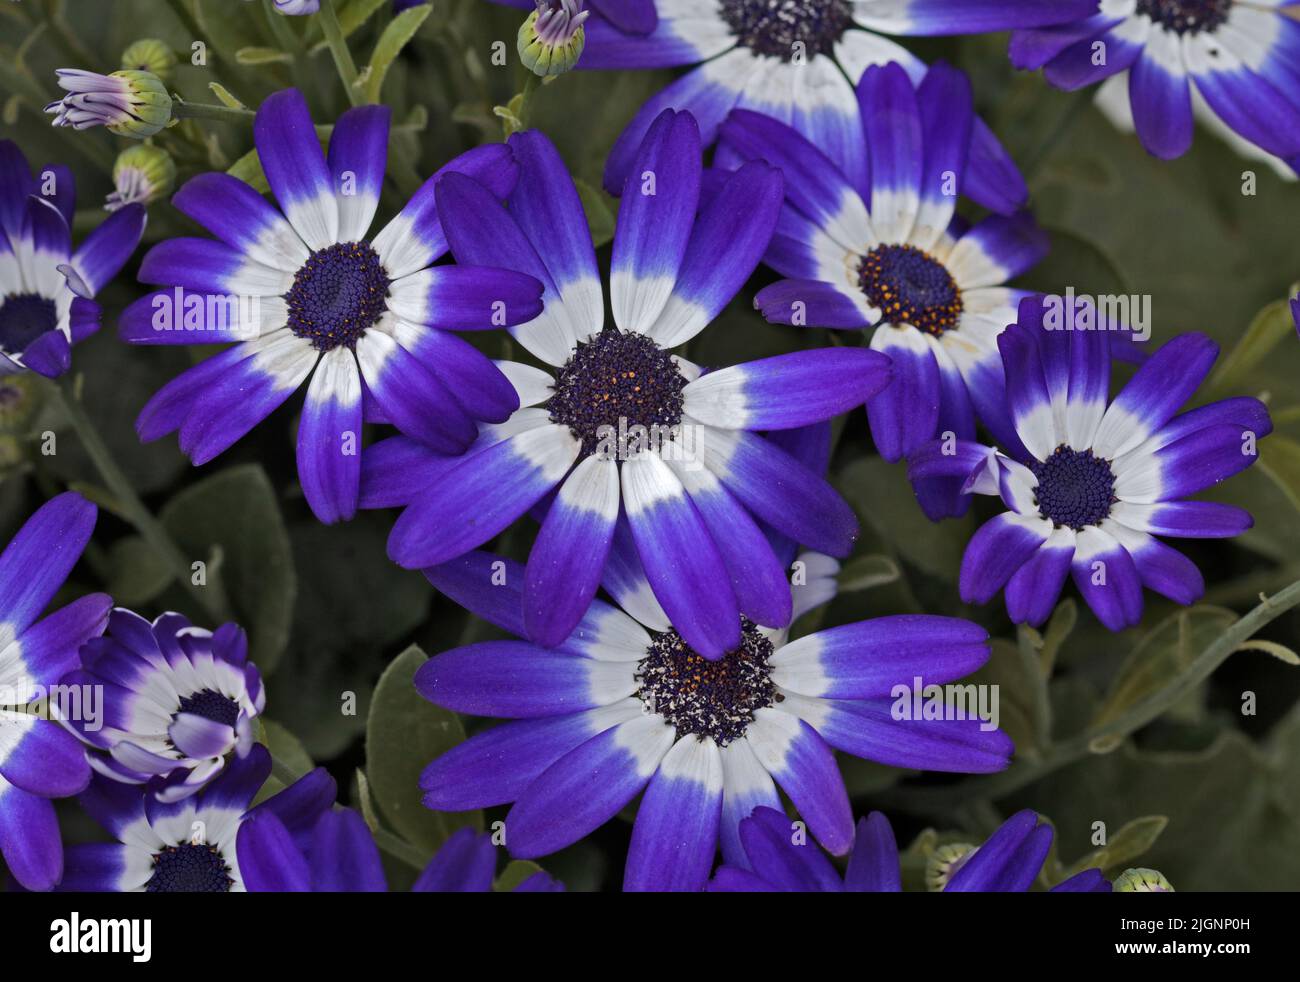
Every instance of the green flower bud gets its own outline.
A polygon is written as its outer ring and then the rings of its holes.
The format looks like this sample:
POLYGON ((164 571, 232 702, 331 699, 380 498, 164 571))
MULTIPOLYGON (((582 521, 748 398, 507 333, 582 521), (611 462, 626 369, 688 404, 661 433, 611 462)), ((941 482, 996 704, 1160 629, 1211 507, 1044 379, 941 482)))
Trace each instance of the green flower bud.
POLYGON ((114 211, 130 203, 148 204, 171 193, 175 183, 176 167, 170 155, 159 147, 150 144, 140 143, 129 147, 118 155, 113 168, 114 191, 107 196, 105 210, 114 211))
POLYGON ((173 50, 164 41, 154 38, 144 38, 135 41, 122 52, 121 65, 122 69, 149 72, 165 82, 170 81, 177 59, 173 50))
POLYGON ((585 33, 583 25, 590 12, 582 9, 583 0, 535 0, 537 8, 520 27, 517 39, 518 53, 525 66, 540 77, 557 76, 570 70, 576 65, 585 45, 585 33))
POLYGON ((975 851, 977 847, 966 843, 955 843, 939 846, 927 859, 925 875, 927 889, 933 892, 940 892, 945 888, 952 877, 975 851))
POLYGON ((1113 888, 1114 892, 1175 892, 1171 884, 1165 876, 1157 870, 1142 868, 1131 868, 1126 870, 1114 881, 1113 888))

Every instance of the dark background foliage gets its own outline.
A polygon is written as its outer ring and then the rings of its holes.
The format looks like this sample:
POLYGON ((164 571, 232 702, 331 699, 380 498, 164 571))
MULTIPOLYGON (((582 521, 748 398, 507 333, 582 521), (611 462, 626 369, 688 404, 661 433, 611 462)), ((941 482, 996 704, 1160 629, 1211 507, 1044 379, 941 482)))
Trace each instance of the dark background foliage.
MULTIPOLYGON (((1191 153, 1174 163, 1152 160, 1085 100, 1010 69, 1002 36, 908 43, 923 58, 945 58, 972 74, 978 108, 1026 170, 1038 219, 1052 233, 1053 253, 1024 283, 1054 292, 1151 295, 1155 345, 1187 329, 1209 333, 1225 352, 1198 400, 1250 393, 1270 403, 1278 431, 1262 443, 1260 464, 1212 494, 1252 510, 1257 527, 1234 542, 1181 543, 1207 576, 1205 602, 1187 611, 1149 594, 1142 626, 1118 635, 1105 631, 1070 591, 1045 631, 1015 630, 997 602, 979 610, 958 602, 955 580, 964 544, 986 512, 932 526, 918 511, 901 469, 875 456, 861 410, 842 421, 831 475, 860 516, 863 533, 844 571, 840 598, 794 630, 916 609, 965 616, 988 626, 998 640, 981 680, 1001 684, 1003 725, 1017 741, 1017 760, 1006 774, 973 778, 920 775, 843 759, 856 810, 885 809, 906 846, 909 884, 919 884, 925 856, 936 842, 984 836, 1016 807, 1035 807, 1059 828, 1050 882, 1086 859, 1113 872, 1134 864, 1161 868, 1179 889, 1289 889, 1300 879, 1300 675, 1293 666, 1300 628, 1294 611, 1268 621, 1254 650, 1232 655, 1236 619, 1300 576, 1300 351, 1282 300, 1296 291, 1300 190, 1201 131, 1191 153), (1108 829, 1108 845, 1094 856, 1096 822, 1108 829), (1256 714, 1242 714, 1245 693, 1257 695, 1256 714), (1255 194, 1243 194, 1246 171, 1255 175, 1255 194)), ((409 682, 422 657, 495 633, 390 561, 383 550, 392 515, 367 513, 345 526, 325 528, 312 519, 295 480, 293 446, 300 394, 216 462, 192 469, 169 439, 142 447, 131 424, 149 394, 206 351, 127 347, 115 338, 116 314, 144 290, 133 282, 137 258, 103 295, 106 329, 74 352, 85 400, 121 466, 188 555, 209 562, 210 588, 222 590, 253 641, 253 657, 269 680, 266 738, 286 774, 324 763, 370 820, 427 856, 457 824, 488 824, 501 814, 439 815, 422 809, 414 782, 424 763, 478 725, 423 703, 409 682)), ((161 37, 184 56, 171 86, 189 101, 216 102, 211 82, 252 109, 267 93, 294 83, 305 88, 317 123, 329 123, 348 103, 314 24, 277 22, 264 3, 235 0, 31 0, 0 6, 0 135, 17 141, 32 162, 67 161, 79 178, 78 237, 97 224, 113 158, 129 142, 100 131, 54 131, 39 110, 53 95, 56 66, 113 71, 123 48, 140 36, 161 37), (299 54, 284 53, 284 27, 309 33, 299 54), (207 66, 187 63, 194 39, 207 39, 207 66)), ((513 47, 520 13, 475 0, 441 0, 387 34, 414 33, 382 80, 382 100, 395 108, 388 180, 376 229, 436 167, 460 151, 502 136, 501 106, 524 85, 513 47), (490 63, 496 41, 505 41, 508 66, 490 63)), ((97 588, 149 616, 170 608, 201 616, 142 539, 134 533, 38 383, 6 383, 0 525, 6 539, 44 498, 71 484, 101 503, 101 523, 67 596, 97 588), (57 454, 39 452, 44 431, 57 432, 57 454)), ((530 121, 554 139, 579 182, 597 243, 608 241, 618 204, 598 190, 606 151, 639 104, 673 76, 670 72, 573 73, 537 91, 530 121)), ((861 339, 766 325, 750 303, 770 274, 761 271, 688 352, 693 360, 717 367, 793 349, 861 339)), ((177 159, 181 179, 213 168, 260 180, 248 125, 187 121, 156 138, 177 159)), ((633 809, 544 865, 576 888, 617 888, 633 809)), ((366 66, 393 14, 382 0, 344 0, 341 14, 359 65, 366 66)), ((151 206, 146 243, 198 231, 163 201, 151 206)), ((70 806, 63 823, 70 842, 102 835, 70 806)), ((534 529, 509 531, 494 548, 524 558, 534 529)), ((493 356, 522 357, 502 334, 471 337, 493 356)), ((414 872, 393 860, 393 884, 409 883, 414 872)), ((528 868, 517 863, 504 874, 507 883, 528 868)))

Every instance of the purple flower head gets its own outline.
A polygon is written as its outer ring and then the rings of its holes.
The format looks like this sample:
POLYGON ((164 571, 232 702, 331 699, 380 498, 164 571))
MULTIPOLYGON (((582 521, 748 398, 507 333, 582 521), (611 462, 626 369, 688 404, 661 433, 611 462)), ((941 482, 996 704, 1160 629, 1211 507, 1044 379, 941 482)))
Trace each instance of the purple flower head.
MULTIPOLYGON (((29 707, 47 699, 62 676, 78 665, 78 650, 82 643, 104 631, 112 599, 103 594, 88 595, 44 617, 39 618, 81 556, 96 523, 96 508, 76 493, 68 492, 49 501, 31 516, 0 556, 0 852, 13 876, 28 890, 47 890, 60 880, 63 870, 63 850, 52 800, 82 792, 92 777, 80 743, 57 723, 42 717, 29 707)), ((65 717, 74 709, 51 700, 52 710, 65 717)))
POLYGON ((320 521, 350 519, 357 505, 363 403, 367 420, 389 422, 443 453, 459 454, 476 438, 476 421, 504 422, 519 405, 515 389, 486 356, 452 333, 528 322, 541 311, 541 285, 529 275, 485 266, 432 265, 447 252, 446 232, 435 207, 434 188, 442 176, 453 172, 478 178, 494 200, 513 188, 518 169, 507 146, 488 145, 461 155, 428 180, 376 236, 366 238, 378 205, 386 164, 390 110, 383 106, 356 107, 339 117, 324 155, 302 95, 291 88, 268 97, 258 110, 253 131, 261 164, 281 209, 272 206, 250 186, 226 174, 210 173, 191 179, 173 198, 174 205, 217 237, 168 239, 151 249, 141 265, 140 280, 165 287, 133 303, 122 315, 119 328, 126 341, 143 344, 236 344, 179 376, 157 393, 140 414, 136 428, 145 442, 179 429, 180 445, 197 466, 212 459, 245 435, 311 377, 297 439, 298 473, 307 501, 320 521))
POLYGON ((124 783, 147 785, 147 790, 166 803, 193 794, 221 773, 231 759, 246 757, 254 743, 256 721, 264 706, 265 694, 258 669, 247 662, 247 636, 237 624, 225 624, 214 633, 194 626, 182 614, 166 613, 152 623, 131 612, 115 608, 104 636, 92 639, 82 648, 82 668, 64 677, 64 684, 94 687, 103 694, 101 719, 72 723, 73 730, 98 753, 89 753, 90 764, 99 774, 124 783))
MULTIPOLYGON (((477 734, 429 764, 420 781, 427 807, 452 812, 513 803, 505 820, 506 846, 515 858, 538 858, 571 844, 609 820, 643 792, 632 835, 623 886, 630 890, 698 890, 704 886, 719 845, 728 864, 744 864, 740 822, 759 805, 779 806, 777 786, 792 800, 816 841, 838 856, 853 845, 853 821, 834 750, 900 767, 975 774, 1005 769, 1013 748, 1005 734, 975 718, 931 719, 900 711, 895 692, 917 682, 944 684, 968 675, 988 661, 988 635, 982 628, 961 619, 919 615, 885 617, 830 629, 787 643, 787 634, 738 618, 742 641, 720 659, 709 660, 696 653, 653 601, 647 581, 629 574, 614 593, 623 608, 594 600, 574 633, 553 651, 522 641, 481 642, 433 657, 416 672, 415 686, 426 699, 457 712, 512 720, 477 734)), ((488 553, 475 553, 426 574, 434 585, 468 610, 512 634, 523 634, 524 569, 488 553)))
MULTIPOLYGON (((610 194, 620 194, 639 146, 658 114, 669 108, 692 113, 698 120, 704 144, 712 143, 723 120, 733 108, 752 110, 791 124, 856 180, 864 177, 863 134, 851 83, 871 65, 900 62, 918 82, 926 66, 910 52, 881 34, 908 36, 956 35, 1038 27, 1070 21, 1095 11, 1097 0, 590 0, 593 14, 584 26, 586 41, 579 69, 647 69, 694 66, 647 102, 623 132, 609 156, 604 183, 610 194)), ((997 180, 996 158, 1002 153, 995 137, 982 123, 976 123, 980 179, 997 180)), ((531 8, 534 0, 495 0, 516 7, 531 8)))
MULTIPOLYGON (((867 68, 857 88, 865 141, 860 145, 867 177, 865 185, 789 125, 749 111, 733 111, 721 128, 719 158, 742 160, 764 159, 785 173, 786 205, 764 261, 786 277, 757 293, 755 304, 769 321, 798 326, 872 330, 869 347, 891 357, 892 381, 867 401, 868 417, 876 447, 885 459, 897 462, 942 431, 972 440, 977 417, 998 435, 1012 432, 1002 395, 1004 385, 996 339, 1026 292, 1005 285, 1047 255, 1049 240, 1027 211, 1019 211, 1024 186, 1010 158, 1000 158, 996 186, 972 181, 975 162, 983 151, 976 143, 970 83, 960 71, 938 63, 917 83, 898 63, 867 68), (972 226, 956 214, 959 192, 998 212, 972 226)), ((952 481, 925 481, 916 486, 920 504, 932 519, 963 513, 968 503, 952 481)))
MULTIPOLYGON (((352 809, 340 808, 323 811, 309 835, 295 837, 273 811, 256 811, 240 827, 237 838, 238 859, 246 889, 250 892, 384 892, 388 889, 378 848, 363 818, 352 809)), ((446 840, 412 887, 415 892, 490 892, 493 886, 498 854, 491 835, 463 827, 446 840)), ((514 888, 516 892, 561 892, 564 887, 542 870, 527 877, 514 888)))
POLYGON ((196 794, 165 803, 141 788, 97 775, 78 799, 84 810, 118 841, 71 846, 67 851, 66 871, 59 890, 79 892, 243 892, 247 889, 236 845, 241 825, 264 814, 274 815, 293 836, 308 836, 322 814, 332 806, 337 790, 334 780, 320 767, 250 810, 250 805, 271 773, 271 756, 264 746, 254 745, 246 756, 233 758, 221 774, 196 794))
POLYGON ((1060 89, 1075 90, 1104 80, 1098 101, 1125 129, 1134 129, 1147 152, 1164 159, 1178 158, 1191 147, 1195 117, 1227 136, 1251 155, 1283 158, 1292 171, 1300 170, 1300 25, 1288 3, 1233 0, 1104 0, 1056 26, 1016 31, 1011 42, 1011 59, 1018 69, 1042 70, 1047 80, 1060 89))
POLYGON ((449 175, 437 186, 438 207, 458 262, 507 265, 546 283, 544 314, 511 333, 550 370, 502 361, 524 407, 500 425, 484 426, 465 458, 448 459, 405 439, 385 441, 363 457, 362 506, 406 506, 389 539, 389 556, 406 568, 434 567, 482 545, 529 511, 543 522, 527 566, 523 633, 542 645, 556 645, 570 635, 599 587, 644 570, 651 603, 665 611, 695 650, 712 659, 740 645, 740 615, 770 627, 786 627, 792 614, 786 575, 759 522, 820 552, 846 556, 858 529, 854 513, 822 477, 762 431, 794 433, 860 404, 888 380, 888 358, 863 349, 807 350, 708 372, 671 351, 704 329, 735 295, 765 250, 781 206, 781 176, 765 163, 755 162, 710 183, 702 172, 698 129, 690 115, 667 112, 656 122, 639 153, 635 184, 623 201, 614 238, 609 292, 616 324, 605 326, 602 285, 586 220, 576 189, 552 143, 537 131, 514 134, 509 143, 520 166, 520 180, 504 208, 484 186, 463 175, 449 175))
POLYGON ((1155 537, 1230 538, 1253 524, 1248 512, 1229 504, 1185 499, 1229 478, 1258 460, 1257 442, 1273 429, 1266 406, 1254 398, 1229 398, 1178 414, 1209 372, 1219 348, 1200 333, 1179 335, 1156 351, 1112 401, 1109 397, 1112 338, 1105 328, 1067 325, 1058 305, 1036 296, 1022 301, 1017 320, 999 339, 1016 442, 1000 451, 971 441, 936 441, 917 452, 909 466, 913 478, 942 477, 961 481, 965 492, 998 495, 1009 510, 983 525, 968 544, 961 567, 960 590, 963 601, 984 604, 1005 588, 1007 612, 1015 622, 1039 625, 1049 617, 1069 576, 1103 625, 1116 631, 1136 625, 1142 617, 1144 587, 1181 604, 1191 604, 1204 593, 1203 577, 1193 561, 1155 537))
MULTIPOLYGON (((842 876, 830 861, 782 811, 761 806, 739 824, 744 863, 721 865, 708 887, 717 892, 899 892, 901 888, 900 860, 894 834, 886 817, 877 811, 859 821, 846 871, 842 876)), ((1026 809, 1010 817, 981 847, 946 847, 930 881, 933 889, 948 892, 1027 892, 1034 883, 1050 848, 1054 830, 1033 812, 1026 809)), ((1051 892, 1111 892, 1111 885, 1096 868, 1074 875, 1051 888, 1051 892)))
POLYGON ((22 152, 9 140, 0 140, 0 374, 11 374, 29 369, 47 377, 58 377, 70 368, 72 345, 99 330, 101 310, 92 298, 116 275, 140 241, 147 218, 139 204, 126 205, 107 217, 74 251, 71 230, 76 201, 75 181, 68 167, 47 163, 34 177, 22 152))

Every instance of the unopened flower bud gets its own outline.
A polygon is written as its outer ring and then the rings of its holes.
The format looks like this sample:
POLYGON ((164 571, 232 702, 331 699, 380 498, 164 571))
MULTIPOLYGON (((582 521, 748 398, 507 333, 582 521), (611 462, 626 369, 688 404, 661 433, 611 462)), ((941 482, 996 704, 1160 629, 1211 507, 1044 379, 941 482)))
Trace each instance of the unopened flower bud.
POLYGON ((536 75, 544 77, 560 75, 574 67, 578 61, 585 43, 584 23, 591 12, 583 10, 583 0, 535 0, 537 8, 519 29, 517 43, 518 52, 525 66, 536 75))
POLYGON ((154 38, 144 38, 136 41, 126 48, 122 55, 121 62, 122 69, 149 72, 165 82, 169 81, 177 61, 175 53, 164 41, 154 38))
POLYGON ((1114 881, 1113 888, 1114 892, 1175 892, 1171 884, 1165 876, 1157 870, 1142 868, 1131 868, 1126 870, 1114 881))
POLYGON ((76 69, 59 69, 59 85, 69 94, 45 107, 47 112, 55 114, 53 125, 84 129, 103 125, 115 134, 143 139, 160 131, 171 119, 172 101, 163 82, 151 72, 135 70, 121 70, 107 75, 76 69))
POLYGON ((109 211, 115 211, 128 204, 135 203, 146 205, 171 193, 175 183, 176 169, 174 162, 167 152, 153 145, 141 143, 129 147, 118 155, 113 168, 114 191, 106 197, 105 208, 109 211))
POLYGON ((938 846, 927 860, 925 876, 927 889, 933 892, 943 891, 950 880, 976 850, 975 846, 964 842, 938 846))

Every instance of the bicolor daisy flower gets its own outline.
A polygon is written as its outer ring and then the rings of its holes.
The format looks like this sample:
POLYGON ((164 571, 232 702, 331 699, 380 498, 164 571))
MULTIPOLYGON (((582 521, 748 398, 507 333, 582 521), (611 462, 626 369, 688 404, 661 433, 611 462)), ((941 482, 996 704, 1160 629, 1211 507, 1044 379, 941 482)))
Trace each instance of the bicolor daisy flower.
POLYGON ((322 814, 332 806, 337 789, 334 780, 320 767, 250 810, 250 804, 271 773, 271 757, 265 747, 256 744, 246 756, 233 759, 221 774, 196 794, 167 804, 140 788, 96 775, 78 802, 117 842, 71 845, 67 851, 65 874, 58 890, 72 892, 174 892, 203 893, 246 892, 236 844, 241 824, 265 812, 273 815, 295 835, 308 836, 322 814))
POLYGON ((1158 158, 1180 157, 1192 144, 1194 115, 1207 112, 1247 143, 1288 162, 1293 170, 1300 168, 1300 31, 1294 0, 1100 0, 1091 9, 1060 25, 1016 32, 1011 43, 1012 62, 1021 69, 1042 69, 1047 80, 1059 88, 1074 90, 1125 72, 1133 123, 1144 148, 1158 158))
MULTIPOLYGON (((858 822, 853 849, 843 876, 823 853, 807 841, 800 828, 783 812, 763 805, 740 823, 740 837, 747 863, 743 866, 723 865, 716 871, 708 889, 719 892, 901 892, 900 860, 895 837, 887 817, 876 811, 858 822)), ((1054 830, 1031 810, 1024 810, 1010 817, 982 846, 943 845, 927 877, 933 889, 949 892, 1027 892, 1036 880, 1050 849, 1054 830)), ((1082 871, 1051 888, 1050 892, 1111 892, 1111 885, 1096 868, 1082 871)))
POLYGON ((22 151, 10 140, 0 140, 0 376, 29 369, 47 377, 58 377, 71 366, 71 346, 99 330, 101 310, 92 298, 121 268, 140 241, 147 220, 143 206, 125 205, 109 216, 73 251, 71 229, 76 200, 75 179, 64 165, 44 164, 34 178, 22 151))
POLYGON ((500 197, 513 187, 517 169, 506 146, 482 146, 455 159, 421 186, 398 215, 370 240, 365 237, 377 209, 385 170, 390 110, 383 106, 358 107, 343 114, 332 129, 328 158, 323 154, 303 96, 292 88, 267 97, 257 112, 253 131, 259 159, 283 214, 248 185, 226 174, 208 173, 192 179, 173 197, 174 206, 218 237, 164 240, 144 256, 140 280, 165 286, 128 306, 119 323, 123 338, 138 344, 237 344, 178 376, 151 399, 136 421, 141 440, 150 441, 179 429, 180 445, 197 466, 219 455, 274 410, 311 375, 297 440, 298 473, 307 501, 318 518, 328 523, 350 518, 356 509, 364 394, 368 419, 389 422, 445 453, 460 453, 475 438, 477 421, 504 421, 518 406, 515 390, 489 359, 450 330, 479 330, 528 321, 541 311, 540 284, 519 272, 479 267, 432 264, 446 253, 446 236, 435 209, 434 185, 452 170, 473 175, 500 197))
POLYGON ((652 127, 638 157, 636 186, 624 197, 614 238, 610 290, 615 326, 605 326, 601 283, 586 220, 576 189, 553 145, 537 131, 515 134, 509 143, 520 166, 519 182, 503 207, 489 190, 467 176, 447 175, 437 187, 439 210, 457 261, 515 268, 545 283, 545 313, 512 334, 555 374, 512 362, 500 365, 518 388, 521 410, 500 426, 486 426, 465 458, 448 461, 405 440, 366 453, 363 501, 372 506, 406 505, 389 538, 389 557, 408 569, 441 564, 489 541, 535 505, 543 526, 530 555, 524 592, 526 635, 544 646, 559 644, 572 632, 601 583, 642 565, 654 596, 695 650, 713 659, 740 645, 740 614, 772 628, 788 625, 792 607, 785 576, 755 519, 820 552, 846 556, 858 529, 851 509, 823 478, 757 432, 803 428, 859 405, 888 381, 888 358, 875 352, 845 348, 802 351, 709 372, 670 352, 705 328, 747 279, 767 245, 781 204, 781 176, 757 161, 727 176, 703 195, 699 133, 691 115, 667 111, 652 127))
MULTIPOLYGON (((1026 293, 1004 285, 1036 263, 1048 252, 1049 239, 1027 212, 993 214, 971 227, 954 212, 970 167, 974 115, 968 78, 956 69, 938 63, 916 85, 900 65, 867 68, 858 86, 870 181, 867 195, 832 159, 788 125, 748 111, 734 111, 721 128, 722 148, 742 160, 764 159, 785 173, 786 204, 764 261, 787 278, 759 291, 754 302, 769 321, 800 326, 871 330, 870 347, 892 358, 893 380, 867 401, 868 418, 876 447, 885 459, 897 462, 942 431, 972 440, 977 416, 1002 440, 1015 441, 1003 396, 1004 384, 996 340, 1026 293)), ((954 482, 933 481, 917 485, 919 500, 932 519, 962 512, 967 505, 954 482)))
MULTIPOLYGON (((295 837, 275 813, 256 809, 239 828, 236 845, 244 887, 250 892, 387 892, 388 886, 378 848, 363 818, 353 809, 340 808, 324 811, 308 835, 295 837)), ((498 852, 490 833, 477 833, 471 828, 461 828, 446 840, 412 886, 413 892, 491 892, 495 878, 498 852)), ((513 892, 563 892, 563 885, 541 870, 520 881, 513 892)))
MULTIPOLYGON (((832 748, 892 766, 956 772, 988 773, 1005 768, 1013 748, 1006 735, 974 719, 913 719, 890 700, 897 686, 955 681, 982 666, 989 656, 988 635, 980 626, 956 618, 917 615, 880 618, 826 630, 786 643, 786 633, 740 621, 741 642, 718 660, 701 658, 662 614, 646 622, 597 599, 569 639, 552 651, 519 640, 474 644, 433 657, 416 672, 415 686, 426 699, 457 712, 513 720, 477 734, 429 764, 420 780, 428 808, 455 811, 513 803, 505 821, 506 848, 519 859, 543 856, 571 844, 605 823, 645 790, 633 828, 623 886, 630 890, 697 890, 705 886, 719 842, 727 863, 744 864, 739 824, 758 804, 779 807, 778 786, 789 796, 815 838, 836 856, 852 847, 853 825, 848 799, 832 748)), ((432 583, 466 609, 513 634, 522 634, 523 568, 488 553, 475 553, 426 574, 432 583)), ((628 595, 646 597, 650 588, 627 583, 628 595)))
MULTIPOLYGON (((112 600, 104 594, 91 594, 39 619, 81 556, 96 523, 96 508, 77 493, 68 492, 51 499, 30 517, 0 556, 0 853, 17 881, 29 890, 48 890, 62 876, 63 856, 59 827, 51 799, 67 797, 84 790, 92 775, 79 742, 57 724, 31 708, 51 697, 50 689, 77 663, 81 644, 104 630, 112 600)), ((65 717, 78 707, 59 705, 55 699, 50 714, 65 717)))
POLYGON ((1017 321, 998 339, 1006 371, 1009 404, 1023 451, 1005 452, 967 441, 935 442, 913 456, 912 475, 962 478, 967 492, 1000 495, 1008 510, 983 525, 968 544, 960 570, 961 599, 983 605, 1005 587, 1007 612, 1014 622, 1039 625, 1051 614, 1068 575, 1101 622, 1113 631, 1136 625, 1142 617, 1144 586, 1180 604, 1190 604, 1204 593, 1203 577, 1193 561, 1155 537, 1224 538, 1238 535, 1253 524, 1246 510, 1224 503, 1184 500, 1255 463, 1258 441, 1273 428, 1265 405, 1253 398, 1230 398, 1176 415, 1180 406, 1193 395, 1217 357, 1218 347, 1203 334, 1180 334, 1155 352, 1109 404, 1110 340, 1107 330, 1073 329, 1053 322, 1054 314, 1040 297, 1022 302, 1017 321))
POLYGON ((131 784, 147 784, 147 790, 166 803, 191 795, 222 772, 229 759, 246 756, 253 747, 255 722, 265 705, 265 693, 258 669, 247 662, 247 634, 232 622, 212 632, 194 626, 178 613, 165 613, 152 623, 120 607, 112 612, 105 635, 91 640, 81 650, 82 667, 64 677, 64 684, 95 687, 102 695, 103 714, 93 727, 73 720, 72 729, 97 752, 89 753, 91 768, 106 777, 131 784))
MULTIPOLYGON (((645 103, 611 150, 605 173, 605 187, 615 196, 621 192, 639 145, 656 117, 666 108, 689 111, 698 119, 705 142, 711 144, 722 121, 733 108, 750 109, 792 125, 833 160, 864 190, 869 174, 852 84, 869 65, 898 61, 919 77, 925 66, 896 42, 880 35, 923 36, 971 34, 1061 23, 1085 15, 1097 0, 592 0, 593 15, 584 24, 586 39, 579 69, 639 69, 696 66, 645 103)), ((1003 196, 1005 153, 991 131, 977 122, 974 177, 993 196, 1003 196)), ((533 0, 495 0, 522 8, 533 7, 533 0)))

